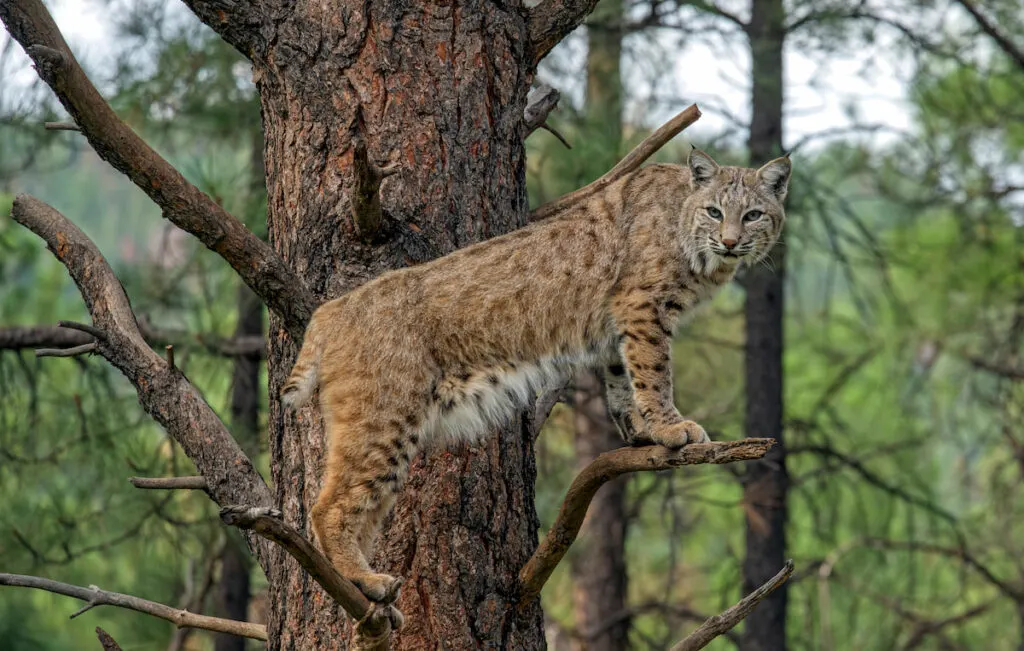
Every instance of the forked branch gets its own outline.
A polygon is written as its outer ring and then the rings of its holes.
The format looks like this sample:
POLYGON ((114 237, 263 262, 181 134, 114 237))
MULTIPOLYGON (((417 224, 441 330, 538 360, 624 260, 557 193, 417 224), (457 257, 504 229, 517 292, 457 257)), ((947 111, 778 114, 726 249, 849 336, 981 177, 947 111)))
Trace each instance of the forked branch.
POLYGON ((187 181, 178 171, 151 148, 120 119, 87 77, 70 50, 49 13, 40 0, 15 0, 0 3, 0 17, 13 37, 22 45, 35 64, 39 76, 50 86, 98 155, 127 176, 161 208, 164 216, 180 228, 194 235, 206 246, 220 255, 273 311, 281 316, 291 337, 301 340, 305 325, 316 306, 316 301, 301 280, 267 243, 262 241, 206 194, 187 181))
MULTIPOLYGON (((268 487, 222 422, 196 389, 180 371, 169 367, 163 358, 152 350, 140 331, 128 300, 118 279, 99 251, 83 232, 53 208, 33 197, 23 195, 16 197, 11 213, 12 218, 46 241, 51 251, 68 270, 85 300, 93 321, 93 326, 64 323, 92 333, 97 339, 95 350, 126 376, 136 389, 141 405, 177 441, 205 479, 212 499, 222 505, 244 502, 268 505, 272 503, 272 496, 268 487)), ((256 540, 254 545, 257 558, 265 570, 269 569, 269 544, 256 540)))
POLYGON ((774 577, 742 599, 736 604, 720 614, 708 618, 702 625, 683 640, 672 647, 669 651, 697 651, 703 648, 713 640, 729 631, 749 615, 760 602, 771 594, 779 587, 786 582, 793 572, 794 566, 792 560, 787 560, 784 566, 774 577))
POLYGON ((87 602, 85 607, 73 613, 72 618, 96 606, 109 605, 136 611, 158 617, 174 624, 179 628, 195 628, 240 636, 264 641, 268 640, 265 626, 252 623, 200 615, 130 595, 102 590, 95 586, 83 587, 59 582, 39 577, 14 574, 0 573, 0 585, 32 588, 72 597, 87 602))
POLYGON ((538 596, 543 586, 575 540, 585 517, 591 501, 599 488, 612 479, 630 472, 666 470, 686 465, 705 464, 721 464, 762 458, 775 443, 774 439, 752 438, 735 441, 692 444, 677 450, 656 446, 622 448, 601 454, 579 474, 571 484, 555 521, 544 540, 520 572, 520 599, 523 604, 538 596))
POLYGON ((386 651, 391 630, 400 628, 403 620, 400 612, 390 604, 398 594, 389 595, 387 605, 379 606, 371 603, 358 588, 339 573, 326 557, 296 530, 284 522, 279 511, 272 509, 241 506, 230 506, 221 509, 221 518, 228 525, 251 531, 284 548, 321 587, 358 623, 356 629, 356 648, 386 651))
POLYGON ((700 118, 701 113, 696 104, 693 104, 660 127, 638 145, 607 173, 586 186, 543 205, 532 211, 529 216, 530 221, 540 221, 600 191, 635 170, 673 138, 700 118))

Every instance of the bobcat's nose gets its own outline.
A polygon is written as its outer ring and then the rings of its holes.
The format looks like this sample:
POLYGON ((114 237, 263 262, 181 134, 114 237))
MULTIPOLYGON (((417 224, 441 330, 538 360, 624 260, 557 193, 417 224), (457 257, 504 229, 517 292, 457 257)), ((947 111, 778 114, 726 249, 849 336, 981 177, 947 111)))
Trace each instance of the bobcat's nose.
POLYGON ((731 250, 737 245, 738 241, 737 239, 725 239, 724 237, 721 241, 723 245, 724 245, 726 249, 731 250))

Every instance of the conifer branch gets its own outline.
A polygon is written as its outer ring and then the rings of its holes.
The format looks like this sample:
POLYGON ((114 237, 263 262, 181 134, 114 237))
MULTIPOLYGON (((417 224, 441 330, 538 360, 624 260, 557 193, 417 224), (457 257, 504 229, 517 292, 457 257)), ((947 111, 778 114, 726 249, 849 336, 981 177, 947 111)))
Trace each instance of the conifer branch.
MULTIPOLYGON (((133 383, 142 406, 179 444, 206 480, 210 497, 220 505, 245 501, 261 504, 273 503, 270 490, 223 423, 197 390, 179 370, 168 367, 165 360, 150 348, 139 329, 127 297, 118 279, 97 248, 80 229, 47 204, 27 195, 19 195, 14 202, 10 216, 47 242, 49 249, 68 270, 84 298, 92 319, 94 331, 103 335, 104 340, 95 342, 95 351, 117 368, 133 383)), ((269 545, 254 538, 255 555, 267 571, 270 563, 269 545)))
POLYGON ((141 139, 112 109, 85 74, 41 0, 13 0, 0 3, 0 16, 13 38, 19 42, 33 61, 41 79, 49 85, 99 156, 127 176, 161 208, 165 218, 196 237, 206 246, 220 255, 273 311, 282 317, 285 327, 294 339, 301 340, 305 325, 318 303, 301 280, 267 243, 261 240, 213 199, 190 183, 171 165, 141 139))

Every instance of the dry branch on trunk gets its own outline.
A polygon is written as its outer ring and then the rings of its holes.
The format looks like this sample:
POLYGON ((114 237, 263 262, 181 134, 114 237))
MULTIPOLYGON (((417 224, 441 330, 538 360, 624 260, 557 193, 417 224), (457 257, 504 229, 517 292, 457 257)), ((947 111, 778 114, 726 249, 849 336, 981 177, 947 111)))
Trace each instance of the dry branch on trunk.
POLYGON ((549 53, 551 49, 582 23, 586 17, 596 6, 598 0, 544 0, 529 11, 529 29, 532 48, 532 59, 534 66, 549 53))
MULTIPOLYGON (((155 329, 143 321, 139 321, 139 328, 147 342, 153 347, 161 347, 172 345, 179 349, 197 348, 211 354, 230 358, 239 357, 247 357, 257 359, 265 359, 266 341, 262 336, 239 336, 228 338, 181 332, 174 332, 155 329)), ((14 326, 0 328, 0 350, 15 350, 44 347, 61 349, 84 345, 93 342, 94 337, 83 331, 74 329, 73 326, 60 324, 56 326, 14 326)))
MULTIPOLYGON (((285 549, 322 588, 358 622, 356 629, 356 640, 361 644, 358 648, 387 650, 391 630, 400 628, 403 622, 402 614, 390 604, 397 598, 397 592, 385 600, 386 605, 379 607, 368 600, 357 587, 339 573, 329 560, 298 532, 283 521, 281 513, 275 509, 230 506, 221 509, 221 518, 228 525, 254 532, 285 549)), ((400 581, 395 587, 396 592, 400 585, 400 581)))
POLYGON ((623 448, 602 454, 579 474, 571 484, 555 521, 544 540, 520 573, 521 601, 526 602, 538 596, 541 589, 576 538, 592 498, 601 486, 620 475, 633 472, 667 470, 685 465, 704 464, 721 464, 756 459, 765 455, 774 443, 774 439, 745 439, 737 441, 691 444, 674 451, 661 446, 623 448))
POLYGON ((293 338, 301 340, 305 325, 317 303, 302 281, 272 249, 207 195, 191 184, 172 166, 151 148, 120 119, 87 77, 68 47, 52 18, 40 0, 17 0, 0 3, 0 16, 10 33, 23 47, 35 64, 38 74, 52 89, 99 156, 127 176, 161 208, 164 216, 177 226, 197 237, 203 244, 220 255, 270 308, 282 317, 285 327, 293 338))
POLYGON ((73 614, 72 618, 96 606, 111 605, 155 616, 175 624, 179 628, 188 627, 232 634, 259 640, 267 640, 266 628, 262 625, 200 615, 130 595, 102 590, 95 586, 82 587, 33 576, 0 573, 0 585, 33 588, 68 596, 87 602, 86 606, 73 614))
POLYGON ((539 207, 532 211, 529 216, 530 221, 537 221, 547 218, 608 186, 624 176, 635 170, 673 138, 700 118, 701 113, 696 104, 692 104, 667 122, 646 138, 609 171, 593 182, 577 190, 539 207))
POLYGON ((788 560, 780 571, 768 581, 727 610, 710 618, 682 641, 672 647, 669 651, 697 651, 703 648, 714 639, 722 635, 734 627, 755 609, 759 603, 787 581, 793 572, 793 560, 788 560))
POLYGON ((383 180, 399 171, 398 165, 379 166, 370 160, 366 142, 363 137, 358 136, 353 139, 353 165, 355 186, 351 196, 351 212, 360 237, 367 241, 372 241, 378 234, 383 217, 380 198, 380 190, 383 180))
POLYGON ((204 477, 200 476, 185 476, 181 477, 154 478, 140 477, 130 477, 129 480, 133 486, 140 489, 161 490, 186 489, 187 490, 207 490, 207 483, 204 477))
MULTIPOLYGON (((134 384, 143 408, 179 443, 207 482, 211 499, 222 505, 244 502, 265 505, 273 503, 270 490, 219 418, 197 390, 179 370, 168 368, 166 361, 151 349, 139 330, 129 302, 119 281, 99 251, 83 232, 53 208, 33 197, 21 195, 15 199, 11 213, 12 218, 46 241, 50 250, 68 270, 83 296, 93 320, 90 330, 100 336, 95 350, 122 372, 134 384)), ((257 557, 266 570, 269 560, 267 544, 256 540, 254 544, 257 557)))

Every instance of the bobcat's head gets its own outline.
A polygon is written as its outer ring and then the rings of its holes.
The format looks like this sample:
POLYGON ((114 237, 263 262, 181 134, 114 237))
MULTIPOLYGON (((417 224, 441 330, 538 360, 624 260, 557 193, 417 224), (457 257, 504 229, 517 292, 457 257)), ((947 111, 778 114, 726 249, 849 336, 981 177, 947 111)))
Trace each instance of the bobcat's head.
POLYGON ((691 193, 684 204, 684 212, 691 220, 689 250, 694 256, 711 258, 700 266, 706 267, 711 260, 718 263, 710 266, 734 265, 744 260, 751 264, 765 257, 778 240, 785 218, 783 203, 787 193, 791 170, 791 163, 788 155, 769 162, 759 169, 720 166, 705 152, 695 149, 690 152, 688 164, 691 176, 691 193))

